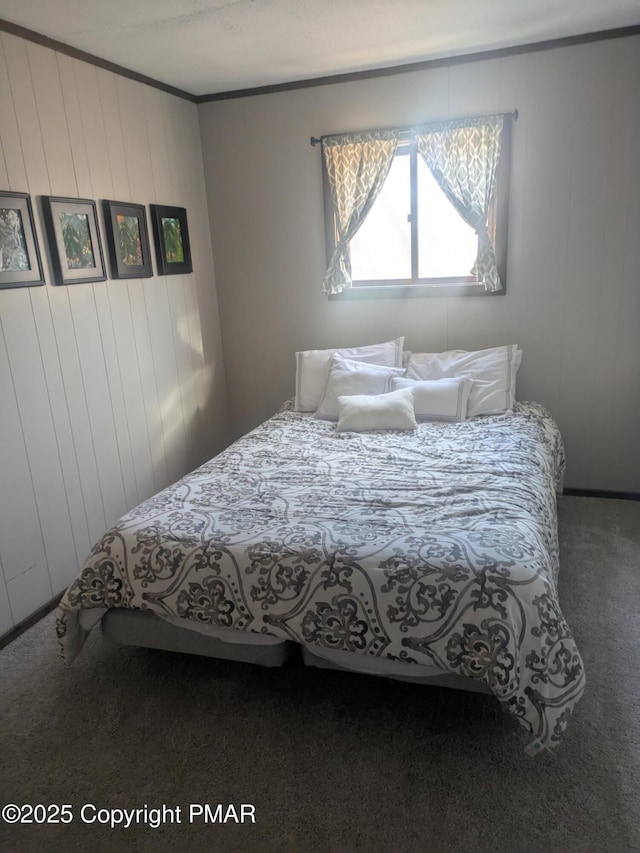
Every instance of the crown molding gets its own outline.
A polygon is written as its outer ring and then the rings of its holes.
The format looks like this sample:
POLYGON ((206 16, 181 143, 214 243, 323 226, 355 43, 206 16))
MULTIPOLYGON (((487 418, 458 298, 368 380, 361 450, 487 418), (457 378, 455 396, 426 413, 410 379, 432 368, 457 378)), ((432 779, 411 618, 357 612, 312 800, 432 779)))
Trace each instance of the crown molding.
POLYGON ((496 59, 570 46, 640 35, 640 25, 606 30, 514 46, 409 63, 288 82, 202 95, 195 95, 84 51, 0 18, 0 30, 44 46, 63 54, 197 104, 241 98, 370 79, 492 59, 496 59))
POLYGON ((34 31, 12 23, 0 18, 0 30, 46 47, 75 59, 77 59, 135 81, 142 83, 191 102, 196 103, 197 99, 195 95, 141 74, 119 65, 96 56, 34 31))
POLYGON ((496 59, 570 46, 640 35, 640 25, 626 27, 508 47, 421 61, 399 65, 339 74, 264 86, 196 96, 196 104, 212 102, 336 84, 389 76, 492 59, 496 59))

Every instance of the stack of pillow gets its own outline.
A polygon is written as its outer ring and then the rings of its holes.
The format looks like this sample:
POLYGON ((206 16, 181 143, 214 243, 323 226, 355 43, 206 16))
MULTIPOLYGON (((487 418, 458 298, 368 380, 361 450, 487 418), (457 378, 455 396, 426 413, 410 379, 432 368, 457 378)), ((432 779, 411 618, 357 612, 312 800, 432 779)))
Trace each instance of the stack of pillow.
POLYGON ((403 353, 404 337, 392 341, 375 345, 345 349, 313 350, 296 353, 296 385, 295 410, 302 412, 314 412, 316 417, 337 422, 338 431, 357 431, 383 429, 415 429, 419 420, 462 421, 469 417, 510 411, 515 401, 515 379, 523 354, 514 344, 471 352, 458 350, 441 353, 403 353))

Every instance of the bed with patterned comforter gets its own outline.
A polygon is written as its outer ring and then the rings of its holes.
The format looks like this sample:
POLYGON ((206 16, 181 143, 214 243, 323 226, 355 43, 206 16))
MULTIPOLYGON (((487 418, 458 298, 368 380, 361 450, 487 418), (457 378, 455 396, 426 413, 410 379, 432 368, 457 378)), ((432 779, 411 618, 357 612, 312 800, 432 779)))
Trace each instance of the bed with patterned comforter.
POLYGON ((579 652, 559 606, 557 586, 559 560, 555 496, 565 468, 561 436, 549 413, 536 403, 517 403, 513 412, 455 423, 422 423, 412 432, 338 433, 334 424, 285 408, 209 462, 123 516, 94 547, 79 576, 65 594, 58 609, 57 630, 64 656, 72 660, 87 636, 79 621, 80 612, 95 608, 146 608, 159 615, 289 639, 312 649, 327 648, 418 664, 428 664, 483 682, 534 736, 534 748, 556 745, 583 690, 584 672, 579 652))

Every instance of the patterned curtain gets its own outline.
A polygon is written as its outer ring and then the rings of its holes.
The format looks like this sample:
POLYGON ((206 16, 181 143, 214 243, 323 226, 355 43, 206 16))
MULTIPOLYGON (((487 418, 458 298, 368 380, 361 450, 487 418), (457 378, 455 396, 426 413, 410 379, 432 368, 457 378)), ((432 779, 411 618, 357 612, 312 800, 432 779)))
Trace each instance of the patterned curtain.
POLYGON ((472 273, 482 279, 487 290, 500 291, 502 287, 496 264, 494 229, 490 221, 494 196, 496 173, 500 157, 502 128, 504 123, 504 115, 497 115, 441 123, 415 128, 416 141, 419 151, 438 184, 461 216, 478 234, 478 254, 472 273))
POLYGON ((322 148, 332 196, 337 234, 335 247, 321 288, 325 294, 336 294, 352 286, 349 243, 364 221, 387 177, 398 143, 397 133, 393 131, 372 131, 323 138, 322 148))

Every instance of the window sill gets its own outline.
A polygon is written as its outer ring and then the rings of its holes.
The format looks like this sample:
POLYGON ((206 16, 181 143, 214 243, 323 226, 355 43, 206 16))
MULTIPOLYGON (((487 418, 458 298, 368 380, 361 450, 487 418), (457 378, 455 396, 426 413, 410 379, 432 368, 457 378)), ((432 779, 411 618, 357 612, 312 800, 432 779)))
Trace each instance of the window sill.
POLYGON ((486 297, 501 296, 505 294, 504 289, 500 291, 487 291, 482 284, 461 284, 435 285, 418 284, 414 285, 355 285, 337 294, 332 294, 327 297, 333 301, 356 299, 389 299, 435 297, 486 297))

